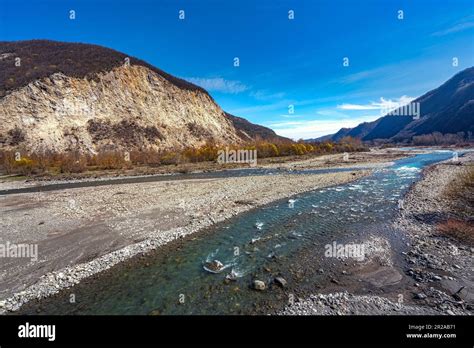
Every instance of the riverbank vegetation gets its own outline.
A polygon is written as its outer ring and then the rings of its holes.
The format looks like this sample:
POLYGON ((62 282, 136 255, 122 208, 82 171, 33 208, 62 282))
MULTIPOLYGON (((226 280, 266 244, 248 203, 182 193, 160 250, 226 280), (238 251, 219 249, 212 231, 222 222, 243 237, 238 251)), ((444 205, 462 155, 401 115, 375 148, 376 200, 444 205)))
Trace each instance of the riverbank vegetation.
POLYGON ((466 165, 460 170, 460 174, 446 187, 445 193, 446 197, 452 202, 453 209, 455 212, 450 218, 438 224, 438 229, 442 234, 472 246, 474 246, 474 222, 472 217, 474 216, 474 165, 466 165))
POLYGON ((180 150, 167 150, 159 151, 147 149, 139 150, 134 148, 129 151, 120 150, 105 150, 99 151, 95 154, 72 151, 61 153, 47 151, 40 153, 31 153, 26 149, 18 148, 14 150, 0 152, 0 169, 7 174, 13 174, 31 176, 48 174, 81 173, 88 171, 108 170, 131 169, 135 167, 157 167, 169 165, 176 165, 191 163, 216 162, 220 150, 257 150, 257 159, 274 158, 283 158, 291 156, 315 156, 338 153, 368 151, 368 148, 357 139, 346 137, 337 142, 328 141, 324 142, 286 141, 276 141, 272 142, 259 140, 241 145, 232 145, 226 146, 208 143, 198 148, 188 148, 180 150))

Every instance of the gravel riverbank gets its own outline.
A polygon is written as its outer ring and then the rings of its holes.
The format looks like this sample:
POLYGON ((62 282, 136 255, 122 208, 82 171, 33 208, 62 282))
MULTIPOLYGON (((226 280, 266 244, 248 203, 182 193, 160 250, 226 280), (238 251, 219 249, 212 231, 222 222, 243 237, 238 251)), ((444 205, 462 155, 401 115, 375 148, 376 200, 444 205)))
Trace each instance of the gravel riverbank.
MULTIPOLYGON (((315 294, 308 297, 299 299, 277 314, 286 315, 375 315, 379 314, 408 315, 472 315, 474 311, 474 269, 473 259, 474 249, 472 245, 445 235, 439 229, 439 224, 453 217, 472 223, 472 206, 459 209, 459 203, 446 193, 453 181, 458 179, 474 162, 474 154, 471 152, 460 158, 458 162, 447 161, 429 167, 424 170, 422 179, 413 185, 403 200, 403 208, 392 226, 404 234, 399 237, 406 241, 407 251, 401 254, 404 263, 401 267, 409 281, 395 291, 383 296, 353 294, 347 291, 315 294)), ((389 245, 386 255, 394 254, 389 245)))
POLYGON ((190 163, 182 164, 175 166, 168 165, 155 168, 138 168, 126 170, 95 171, 84 173, 39 176, 28 178, 9 175, 0 175, 0 196, 2 191, 15 190, 65 184, 82 184, 91 186, 95 183, 120 183, 120 181, 146 181, 159 181, 164 178, 171 176, 178 180, 187 178, 182 174, 228 173, 231 177, 234 170, 249 169, 278 169, 283 173, 298 170, 330 169, 337 168, 376 168, 386 166, 395 160, 410 155, 405 151, 394 149, 385 149, 377 150, 373 149, 369 152, 363 152, 351 153, 346 159, 343 154, 333 154, 311 157, 302 159, 294 156, 261 159, 256 167, 250 168, 245 164, 228 164, 224 166, 214 162, 190 163))
POLYGON ((35 263, 26 258, 8 258, 0 267, 0 309, 3 313, 17 310, 29 300, 46 297, 78 283, 82 279, 107 269, 136 255, 146 253, 168 242, 203 229, 242 212, 267 203, 303 192, 328 186, 342 184, 367 175, 371 171, 359 171, 324 174, 297 174, 155 182, 149 183, 113 185, 26 194, 16 194, 0 197, 1 228, 3 232, 1 242, 38 244, 38 259, 35 263))

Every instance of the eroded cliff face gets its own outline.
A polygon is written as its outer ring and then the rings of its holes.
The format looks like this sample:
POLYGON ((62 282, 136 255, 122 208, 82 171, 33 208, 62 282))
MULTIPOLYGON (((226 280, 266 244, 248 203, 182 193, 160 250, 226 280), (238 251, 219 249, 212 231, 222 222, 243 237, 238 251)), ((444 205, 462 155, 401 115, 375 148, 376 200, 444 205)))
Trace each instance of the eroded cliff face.
POLYGON ((223 111, 207 94, 201 91, 181 89, 147 67, 137 65, 125 66, 117 67, 106 73, 98 73, 92 78, 76 78, 56 73, 47 78, 36 80, 0 98, 0 147, 4 149, 20 146, 28 151, 39 152, 49 150, 60 152, 71 150, 94 153, 104 149, 130 150, 151 148, 156 150, 165 149, 181 149, 187 147, 198 147, 210 140, 220 144, 229 144, 242 142, 235 128, 223 111))

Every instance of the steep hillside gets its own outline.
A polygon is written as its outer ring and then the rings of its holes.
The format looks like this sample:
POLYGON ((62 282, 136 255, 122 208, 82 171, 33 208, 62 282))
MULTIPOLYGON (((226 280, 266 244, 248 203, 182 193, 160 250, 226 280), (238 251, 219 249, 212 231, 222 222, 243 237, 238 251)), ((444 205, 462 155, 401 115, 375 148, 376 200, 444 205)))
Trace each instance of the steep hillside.
POLYGON ((332 140, 337 141, 344 137, 348 135, 348 134, 351 130, 351 128, 342 128, 332 136, 331 139, 326 139, 328 140, 332 140))
POLYGON ((241 117, 239 117, 226 113, 226 117, 231 120, 234 126, 238 131, 239 136, 244 139, 263 139, 271 141, 292 141, 289 139, 278 135, 271 129, 260 125, 254 124, 241 117))
POLYGON ((362 123, 355 127, 351 129, 347 132, 347 136, 350 136, 356 138, 363 138, 368 134, 378 125, 378 121, 374 121, 376 122, 366 122, 362 123))
POLYGON ((193 91, 197 90, 207 94, 203 88, 173 76, 143 61, 112 49, 96 45, 89 44, 60 42, 45 40, 28 40, 30 41, 0 42, 0 97, 13 90, 23 87, 36 80, 48 77, 55 73, 61 73, 67 76, 81 78, 94 78, 97 73, 109 71, 125 64, 127 58, 131 65, 140 65, 153 71, 177 87, 193 91), (15 58, 20 58, 20 66, 16 66, 15 58))
POLYGON ((395 136, 401 131, 409 124, 413 121, 413 116, 399 116, 393 115, 391 116, 386 116, 372 123, 374 126, 371 130, 361 137, 363 140, 386 139, 391 138, 395 136))
POLYGON ((144 62, 119 52, 95 45, 56 42, 37 40, 33 41, 0 42, 0 148, 10 148, 19 146, 29 151, 51 150, 60 152, 72 150, 95 152, 101 149, 124 149, 151 148, 156 150, 198 147, 209 141, 222 144, 240 143, 251 139, 258 135, 264 138, 277 136, 273 131, 227 114, 217 105, 209 94, 202 88, 168 74, 144 62), (16 58, 21 58, 20 66, 15 66, 16 58))
POLYGON ((428 134, 434 132, 448 133, 467 132, 474 132, 474 66, 457 74, 438 88, 427 93, 415 101, 420 103, 421 119, 410 123, 395 136, 398 138, 407 138, 415 135, 428 134))
POLYGON ((410 116, 403 116, 387 115, 369 123, 363 123, 354 128, 343 128, 331 136, 331 140, 338 140, 345 136, 352 136, 367 141, 378 139, 397 141, 410 141, 414 136, 439 132, 443 134, 463 132, 474 132, 474 66, 457 74, 439 87, 412 101, 420 104, 420 119, 415 119, 410 116))
POLYGON ((123 149, 146 148, 165 149, 190 147, 203 145, 207 140, 219 143, 234 143, 240 140, 234 127, 221 110, 206 93, 182 89, 174 85, 153 71, 144 66, 120 66, 106 73, 99 73, 91 80, 66 76, 61 73, 56 73, 49 77, 31 82, 26 86, 12 92, 0 99, 0 132, 3 136, 3 145, 21 145, 31 151, 52 150, 60 152, 76 149, 84 151, 95 152, 101 149, 123 149), (13 138, 14 131, 22 133, 22 137, 13 138))

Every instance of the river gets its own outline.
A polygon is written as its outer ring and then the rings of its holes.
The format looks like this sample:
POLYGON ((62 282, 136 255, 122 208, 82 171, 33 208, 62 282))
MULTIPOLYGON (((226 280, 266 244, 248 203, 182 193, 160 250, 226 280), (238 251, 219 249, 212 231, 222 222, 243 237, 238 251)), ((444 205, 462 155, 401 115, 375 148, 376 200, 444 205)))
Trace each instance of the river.
POLYGON ((383 236, 389 239, 397 254, 404 246, 399 242, 401 231, 394 231, 390 224, 399 210, 399 201, 413 182, 419 179, 423 167, 452 157, 452 151, 435 151, 396 161, 392 166, 376 169, 374 173, 351 183, 312 191, 254 209, 182 240, 174 242, 150 254, 116 266, 52 297, 27 304, 20 310, 21 314, 235 314, 270 313, 283 308, 294 294, 299 295, 325 288, 328 281, 328 274, 337 274, 342 267, 336 261, 325 256, 325 245, 333 243, 361 243, 370 235, 383 236), (225 267, 220 273, 210 273, 203 268, 211 260, 219 260, 225 267), (269 287, 264 291, 257 291, 250 288, 254 279, 263 280, 269 287), (273 282, 278 275, 287 280, 288 286, 283 288, 273 282), (231 273, 236 279, 230 280, 225 278, 231 273))

